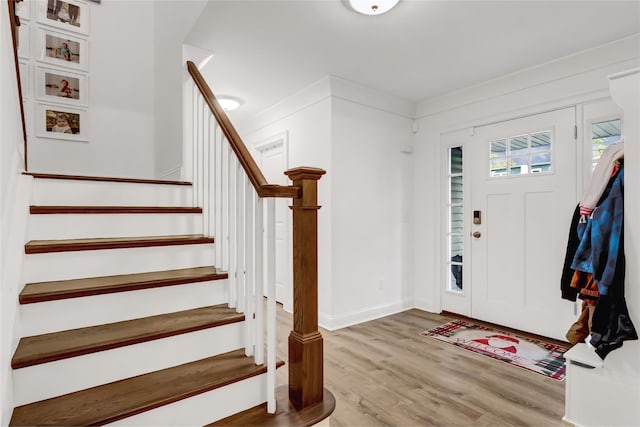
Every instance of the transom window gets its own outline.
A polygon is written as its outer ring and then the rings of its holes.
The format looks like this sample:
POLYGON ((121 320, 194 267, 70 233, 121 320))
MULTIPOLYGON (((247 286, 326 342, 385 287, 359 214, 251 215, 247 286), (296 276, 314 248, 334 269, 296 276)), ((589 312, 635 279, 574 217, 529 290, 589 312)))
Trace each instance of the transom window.
POLYGON ((496 177, 542 173, 549 173, 552 169, 552 135, 551 131, 541 131, 528 134, 514 136, 497 139, 490 142, 490 161, 489 176, 496 177))

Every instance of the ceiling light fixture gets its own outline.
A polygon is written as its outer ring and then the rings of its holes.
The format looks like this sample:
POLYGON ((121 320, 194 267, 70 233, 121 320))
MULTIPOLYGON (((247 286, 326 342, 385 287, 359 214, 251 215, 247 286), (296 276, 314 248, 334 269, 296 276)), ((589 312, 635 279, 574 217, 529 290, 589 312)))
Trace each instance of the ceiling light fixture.
POLYGON ((379 15, 389 11, 397 4, 399 0, 348 0, 349 5, 356 11, 362 14, 369 15, 379 15))
POLYGON ((242 103, 240 99, 230 96, 225 95, 221 95, 216 97, 216 99, 222 108, 226 111, 232 111, 238 108, 242 103))

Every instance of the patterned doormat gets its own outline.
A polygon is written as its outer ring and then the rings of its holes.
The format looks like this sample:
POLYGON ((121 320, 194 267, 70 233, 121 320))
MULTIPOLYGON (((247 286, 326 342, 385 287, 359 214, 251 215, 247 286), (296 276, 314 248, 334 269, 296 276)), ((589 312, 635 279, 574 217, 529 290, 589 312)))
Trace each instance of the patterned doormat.
POLYGON ((456 320, 421 333, 420 335, 433 338, 459 347, 468 350, 517 366, 560 381, 565 378, 565 361, 563 355, 568 349, 564 347, 530 338, 524 337, 483 326, 468 321, 456 320))

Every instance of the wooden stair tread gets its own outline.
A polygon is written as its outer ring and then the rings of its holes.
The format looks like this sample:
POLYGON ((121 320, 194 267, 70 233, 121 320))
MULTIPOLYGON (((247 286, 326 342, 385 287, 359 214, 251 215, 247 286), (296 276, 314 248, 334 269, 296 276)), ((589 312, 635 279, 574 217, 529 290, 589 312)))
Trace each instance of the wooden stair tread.
POLYGON ((330 391, 324 388, 324 392, 323 401, 303 409, 299 411, 295 409, 289 400, 289 394, 288 385, 284 385, 277 388, 275 393, 276 397, 276 412, 273 414, 267 414, 267 404, 265 403, 217 421, 207 426, 247 427, 254 426, 304 427, 316 424, 328 417, 333 413, 336 403, 334 396, 330 391))
MULTIPOLYGON (((265 365, 256 366, 253 358, 244 356, 244 348, 235 351, 99 386, 46 400, 21 406, 15 408, 10 422, 10 426, 35 426, 64 425, 68 426, 87 425, 100 425, 119 420, 127 417, 246 379, 266 372, 265 365)), ((278 361, 278 367, 285 363, 278 361)))
POLYGON ((29 175, 35 178, 46 179, 78 180, 87 181, 98 181, 115 182, 130 183, 151 184, 174 185, 182 185, 191 186, 192 182, 182 181, 163 180, 135 178, 113 177, 92 176, 76 175, 55 174, 43 173, 23 172, 23 175, 29 175))
POLYGON ((12 360, 12 368, 16 369, 34 365, 139 343, 228 324, 243 321, 245 316, 222 304, 131 320, 21 338, 12 360))
POLYGON ((228 278, 228 274, 217 270, 212 266, 120 275, 45 282, 27 283, 19 296, 19 304, 27 304, 64 299, 129 291, 207 281, 223 279, 228 278))
POLYGON ((60 206, 32 205, 30 208, 30 214, 150 214, 154 213, 159 214, 166 214, 170 213, 183 214, 198 214, 202 213, 202 208, 198 207, 166 206, 74 206, 76 205, 60 206))
POLYGON ((202 235, 195 234, 191 235, 152 236, 136 237, 95 238, 75 239, 53 240, 34 240, 30 241, 25 244, 25 253, 29 254, 57 252, 93 250, 142 247, 199 244, 214 243, 214 238, 202 235))

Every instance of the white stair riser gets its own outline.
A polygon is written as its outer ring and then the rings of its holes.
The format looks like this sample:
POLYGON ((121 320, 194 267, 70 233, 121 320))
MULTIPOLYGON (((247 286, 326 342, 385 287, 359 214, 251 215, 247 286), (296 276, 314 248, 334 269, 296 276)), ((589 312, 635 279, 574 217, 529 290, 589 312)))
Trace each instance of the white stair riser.
POLYGON ((266 385, 266 374, 263 374, 179 401, 127 418, 108 424, 110 426, 148 426, 171 425, 204 425, 261 404, 267 400, 266 385))
POLYGON ((214 261, 214 244, 197 244, 195 245, 183 245, 135 248, 98 250, 36 254, 26 254, 24 277, 24 283, 94 277, 178 269, 212 265, 214 261))
POLYGON ((27 235, 28 240, 46 240, 109 237, 131 237, 140 236, 202 234, 202 215, 198 214, 41 214, 30 216, 27 235))
POLYGON ((227 325, 156 340, 57 361, 13 370, 14 397, 16 406, 49 398, 107 383, 174 366, 239 349, 242 345, 243 321, 227 325))
POLYGON ((113 182, 81 181, 50 179, 35 179, 31 201, 32 205, 79 205, 90 206, 95 205, 102 206, 106 205, 143 206, 191 206, 192 200, 192 186, 125 183, 113 182))
POLYGON ((133 319, 213 305, 227 303, 227 279, 213 281, 193 283, 133 291, 27 304, 20 306, 22 329, 22 336, 30 336, 133 319))

